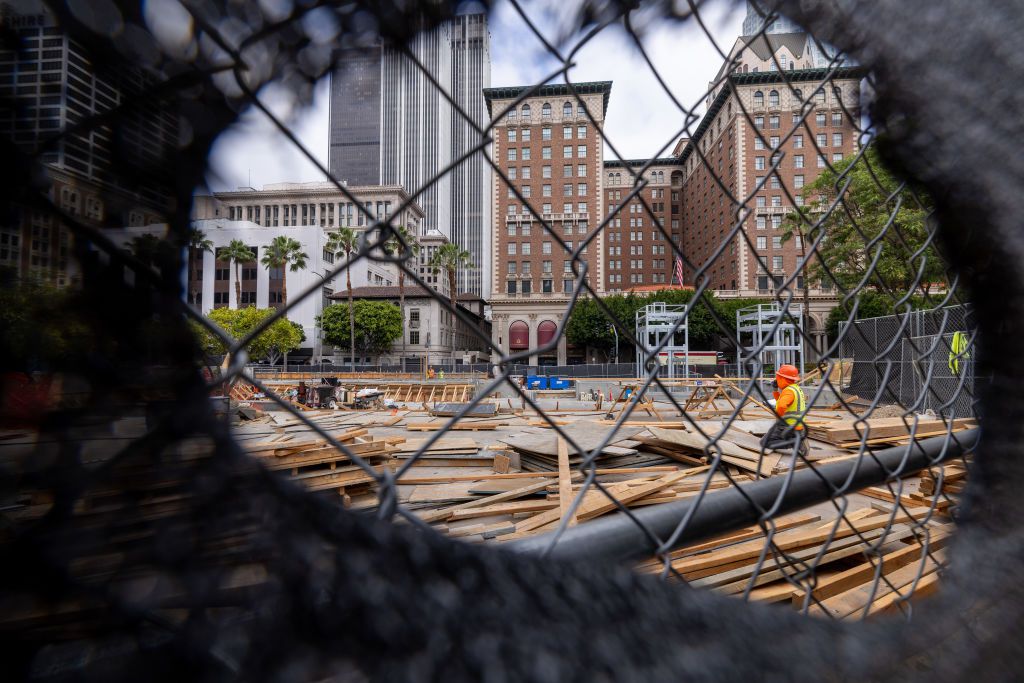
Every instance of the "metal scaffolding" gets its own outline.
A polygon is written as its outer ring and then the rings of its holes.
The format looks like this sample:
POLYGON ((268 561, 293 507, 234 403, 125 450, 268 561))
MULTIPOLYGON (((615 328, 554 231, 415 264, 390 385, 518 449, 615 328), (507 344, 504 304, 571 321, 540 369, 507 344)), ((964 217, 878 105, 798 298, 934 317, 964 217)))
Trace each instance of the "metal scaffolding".
POLYGON ((802 371, 804 356, 804 341, 801 332, 803 328, 803 310, 801 305, 791 305, 787 307, 779 303, 753 305, 736 311, 737 349, 737 361, 750 377, 769 379, 782 364, 792 364, 802 371))
POLYGON ((668 371, 660 376, 670 378, 689 377, 688 325, 688 305, 675 305, 669 306, 662 302, 654 302, 636 312, 636 337, 640 344, 636 352, 636 376, 641 377, 647 374, 646 363, 656 352, 659 363, 668 371), (659 348, 664 340, 665 345, 659 348))

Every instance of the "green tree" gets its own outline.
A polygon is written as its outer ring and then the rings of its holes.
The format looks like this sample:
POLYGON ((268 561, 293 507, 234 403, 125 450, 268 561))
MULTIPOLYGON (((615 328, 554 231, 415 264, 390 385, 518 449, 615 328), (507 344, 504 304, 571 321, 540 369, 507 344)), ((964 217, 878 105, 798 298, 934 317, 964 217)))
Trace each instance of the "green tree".
POLYGON ((241 308, 241 286, 240 267, 242 263, 247 263, 255 260, 256 256, 242 240, 235 239, 230 242, 228 246, 221 250, 218 255, 219 259, 234 265, 235 273, 235 278, 236 308, 241 308))
MULTIPOLYGON (((268 246, 264 248, 264 254, 261 260, 261 264, 270 269, 277 268, 288 269, 292 272, 297 272, 306 268, 309 257, 302 249, 301 243, 290 237, 281 235, 274 238, 268 246)), ((282 306, 287 305, 287 278, 282 276, 282 306)))
POLYGON ((201 260, 203 253, 208 252, 213 253, 213 243, 202 230, 195 228, 191 228, 189 236, 189 265, 190 269, 189 276, 191 303, 196 303, 198 294, 197 288, 201 283, 196 282, 197 260, 201 260), (199 254, 195 254, 198 250, 199 254))
POLYGON ((342 227, 336 232, 330 235, 326 248, 336 255, 343 256, 346 260, 346 286, 348 302, 349 325, 350 369, 354 372, 355 364, 355 324, 351 278, 351 265, 350 261, 351 255, 358 251, 359 233, 348 227, 342 227))
POLYGON ((392 303, 384 301, 372 301, 360 299, 352 308, 347 304, 334 304, 325 308, 317 319, 317 323, 323 331, 323 338, 325 342, 334 346, 353 345, 353 332, 356 345, 365 355, 388 353, 394 341, 403 335, 402 311, 392 303), (345 323, 350 320, 354 320, 354 329, 345 323))
MULTIPOLYGON (((264 358, 273 363, 281 356, 299 347, 305 336, 299 325, 283 317, 276 320, 263 332, 247 345, 246 350, 251 358, 264 358)), ((219 326, 234 339, 240 339, 247 335, 268 318, 276 313, 276 309, 272 308, 261 309, 250 306, 240 309, 218 308, 210 311, 207 318, 219 326)), ((224 354, 228 349, 217 337, 192 320, 191 325, 201 348, 206 355, 213 356, 224 354)))
POLYGON ((457 298, 457 274, 460 269, 474 267, 468 251, 453 243, 448 243, 441 246, 434 254, 429 263, 434 274, 438 274, 442 270, 446 272, 450 288, 450 303, 454 311, 457 298))
MULTIPOLYGON (((413 261, 419 253, 420 247, 414 235, 409 232, 405 226, 400 225, 395 227, 395 232, 402 238, 393 237, 387 241, 385 247, 388 254, 394 256, 413 261)), ((405 314, 405 269, 398 267, 399 306, 404 328, 405 314)), ((403 329, 402 340, 402 364, 404 370, 406 350, 406 336, 403 329)))
POLYGON ((873 147, 860 158, 850 157, 823 171, 816 180, 803 190, 804 206, 789 214, 783 222, 783 242, 800 235, 807 284, 832 278, 842 291, 857 289, 871 268, 867 283, 892 301, 919 286, 926 297, 929 289, 946 281, 943 262, 933 246, 927 245, 931 235, 927 217, 932 210, 928 198, 905 187, 885 169, 873 147), (820 236, 821 240, 817 250, 808 256, 806 249, 820 236), (836 204, 841 193, 844 203, 836 204))

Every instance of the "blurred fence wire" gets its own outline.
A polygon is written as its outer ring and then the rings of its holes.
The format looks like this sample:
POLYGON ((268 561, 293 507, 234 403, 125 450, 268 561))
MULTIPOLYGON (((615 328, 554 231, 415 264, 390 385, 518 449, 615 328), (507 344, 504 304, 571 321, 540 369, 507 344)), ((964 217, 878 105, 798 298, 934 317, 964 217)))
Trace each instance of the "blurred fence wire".
MULTIPOLYGON (((809 433, 788 430, 783 446, 757 448, 768 412, 750 421, 751 405, 770 401, 770 387, 753 379, 734 381, 729 407, 708 420, 663 378, 657 345, 632 396, 655 395, 687 437, 693 469, 672 475, 680 493, 666 504, 633 508, 600 463, 644 405, 635 399, 586 440, 511 377, 527 373, 526 357, 556 346, 578 301, 592 296, 626 343, 639 347, 633 320, 620 320, 603 303, 595 252, 624 210, 626 199, 592 225, 584 241, 571 246, 494 159, 489 159, 499 193, 512 190, 572 265, 575 282, 554 338, 544 349, 505 350, 423 280, 397 227, 370 214, 263 101, 266 84, 277 83, 306 98, 344 50, 364 48, 383 38, 400 50, 413 35, 451 17, 457 3, 76 3, 48 6, 56 21, 6 20, 0 54, 7 173, 4 229, 12 287, 33 328, 25 340, 7 339, 9 359, 29 358, 4 376, 5 410, 22 405, 2 436, 2 649, 13 679, 234 678, 246 680, 596 680, 743 675, 748 663, 820 681, 854 672, 898 680, 909 656, 885 625, 832 623, 865 616, 885 597, 888 611, 911 617, 945 566, 953 493, 942 485, 951 460, 963 467, 978 437, 953 419, 976 417, 977 322, 938 248, 940 219, 922 187, 892 180, 875 151, 878 121, 834 94, 837 78, 885 91, 868 62, 852 71, 844 53, 816 41, 826 66, 793 71, 772 51, 769 74, 739 67, 778 14, 767 9, 757 37, 738 53, 716 39, 701 19, 707 3, 580 3, 551 38, 524 3, 507 5, 556 64, 547 79, 571 81, 580 48, 603 31, 622 31, 678 108, 679 130, 666 133, 664 157, 680 134, 695 140, 678 162, 722 214, 721 230, 684 223, 697 237, 688 243, 663 225, 657 229, 695 285, 689 311, 706 311, 731 349, 738 345, 736 325, 712 306, 716 279, 740 250, 762 298, 787 310, 829 298, 843 313, 830 338, 824 313, 795 331, 807 349, 805 401, 828 418, 808 421, 809 431, 843 425, 849 436, 818 452, 806 449, 809 433), (244 339, 233 339, 187 305, 180 290, 191 194, 202 181, 211 145, 247 106, 256 108, 368 218, 357 253, 329 276, 369 261, 392 263, 480 336, 493 355, 472 396, 393 467, 382 466, 294 403, 251 367, 244 348, 264 329, 308 297, 321 297, 320 284, 289 294, 287 304, 244 339), (443 538, 403 500, 399 484, 428 452, 497 391, 509 391, 568 445, 575 477, 547 523, 515 527, 502 552, 443 538), (370 476, 377 499, 372 515, 350 512, 268 468, 234 439, 233 405, 208 399, 233 381, 250 383, 286 415, 370 476), (732 93, 731 129, 756 138, 770 160, 751 187, 722 170, 723 156, 699 137, 712 135, 703 103, 678 101, 647 54, 643 31, 661 20, 696 26, 727 63, 705 94, 732 93), (103 232, 123 219, 113 210, 143 190, 159 200, 173 250, 148 255, 119 249, 103 232), (59 164, 88 142, 96 144, 87 171, 107 212, 51 189, 75 168, 59 164), (64 106, 62 117, 49 119, 48 102, 85 82, 103 90, 109 80, 131 82, 93 112, 64 106), (202 325, 229 348, 221 374, 205 380, 186 320, 202 325), (830 602, 844 558, 859 560, 865 607, 843 611, 830 602), (27 291, 42 258, 74 262, 74 285, 64 293, 27 291), (762 600, 769 585, 796 608, 769 613, 701 591, 680 591, 679 582, 762 600), (735 572, 710 574, 700 545, 726 534, 735 572), (799 247, 795 267, 779 268, 758 236, 784 235, 799 247), (854 133, 856 144, 834 157, 818 118, 827 97, 829 124, 854 133), (695 618, 723 648, 676 652, 695 618), (142 156, 131 150, 172 115, 177 135, 142 156), (749 86, 769 76, 795 108, 759 101, 749 86), (833 670, 833 642, 841 636, 878 655, 876 663, 848 653, 833 670), (833 179, 810 194, 793 185, 792 163, 807 160, 806 188, 819 173, 833 179), (891 404, 899 438, 872 432, 872 420, 891 404), (920 548, 897 582, 892 556, 903 545, 920 548), (787 633, 791 641, 739 652, 742 642, 787 633), (736 467, 738 441, 754 442, 753 469, 736 467), (792 534, 792 513, 809 508, 822 518, 792 534), (50 58, 64 60, 57 78, 29 79, 50 58), (62 255, 43 255, 49 232, 68 236, 62 255), (858 495, 871 486, 886 505, 874 510, 858 495), (932 492, 909 497, 923 470, 932 492), (884 316, 856 320, 869 299, 884 316), (60 301, 58 325, 40 304, 60 301)), ((408 203, 493 141, 500 111, 465 154, 409 194, 408 203)), ((643 167, 630 168, 626 192, 658 226, 643 167)), ((844 34, 827 9, 800 17, 839 45, 844 34)), ((621 364, 585 366, 598 377, 620 376, 621 364)), ((614 156, 617 142, 601 132, 601 143, 614 156)), ((702 204, 685 219, 709 217, 702 204)), ((770 351, 772 336, 750 354, 770 351)), ((452 101, 454 116, 474 121, 452 101)))

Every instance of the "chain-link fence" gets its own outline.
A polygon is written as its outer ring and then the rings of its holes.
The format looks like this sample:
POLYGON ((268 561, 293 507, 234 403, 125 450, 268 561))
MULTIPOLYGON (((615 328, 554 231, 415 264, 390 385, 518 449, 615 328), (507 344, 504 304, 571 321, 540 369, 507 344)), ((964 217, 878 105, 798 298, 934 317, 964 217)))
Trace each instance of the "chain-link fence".
MULTIPOLYGON (((5 12, 0 56, 6 160, 3 250, 7 270, 2 468, 2 615, 5 670, 12 679, 469 680, 957 680, 1013 680, 1019 672, 1020 590, 1015 573, 1020 554, 1020 420, 989 410, 984 450, 973 421, 975 363, 986 362, 994 377, 987 398, 1024 377, 1013 350, 1024 316, 1015 219, 1021 161, 1011 150, 1019 95, 1005 86, 1024 65, 994 58, 1023 21, 1013 7, 951 3, 944 14, 918 0, 873 4, 778 2, 752 5, 742 39, 718 40, 705 21, 710 3, 581 2, 569 10, 510 1, 504 6, 551 61, 562 107, 594 136, 589 152, 610 161, 619 155, 588 85, 571 80, 580 50, 605 32, 619 32, 672 101, 678 124, 650 160, 599 168, 589 222, 575 244, 543 202, 543 189, 510 176, 508 114, 532 103, 542 118, 524 126, 543 142, 545 82, 506 91, 482 125, 446 91, 450 115, 473 131, 471 143, 412 188, 397 216, 469 159, 486 151, 496 197, 511 197, 572 269, 558 324, 546 341, 512 346, 506 333, 485 334, 467 312, 421 278, 411 241, 328 172, 263 100, 270 84, 306 97, 344 54, 387 46, 434 92, 442 85, 409 45, 453 17, 458 3, 72 3, 5 12), (357 248, 324 274, 328 280, 362 263, 390 264, 475 333, 500 371, 472 394, 457 386, 398 389, 398 405, 431 404, 412 434, 395 435, 397 408, 312 413, 248 366, 247 347, 304 300, 322 296, 322 283, 291 292, 275 314, 237 340, 197 313, 183 292, 192 198, 215 140, 249 106, 261 112, 365 217, 357 248), (624 222, 639 218, 691 288, 686 319, 693 339, 699 318, 735 348, 736 328, 715 297, 721 289, 810 311, 799 335, 822 361, 799 369, 802 391, 724 375, 700 384, 664 380, 658 354, 673 335, 648 350, 648 371, 608 403, 564 409, 509 381, 558 348, 582 302, 591 300, 625 345, 639 346, 632 320, 610 307, 624 222), (649 52, 645 38, 660 25, 674 25, 720 54, 707 91, 695 102, 680 102, 649 52), (104 230, 161 216, 168 222, 161 241, 120 249, 104 230), (486 406, 513 423, 493 441, 452 444, 486 406), (200 328, 228 351, 220 373, 205 373, 194 334, 200 328), (858 348, 868 302, 897 325, 858 348), (210 400, 245 385, 267 397, 264 416, 233 399, 210 400), (963 299, 961 277, 970 282, 976 321, 949 319, 963 299), (848 323, 830 340, 827 317, 836 305, 848 323), (354 489, 370 492, 361 510, 345 509, 354 489), (502 414, 503 391, 512 391, 523 408, 502 414), (976 523, 955 531, 960 514, 976 523), (782 602, 774 611, 747 603, 782 602)), ((509 224, 495 206, 492 235, 505 238, 509 224)), ((749 358, 771 353, 771 334, 749 358)))
POLYGON ((967 417, 976 415, 974 362, 976 329, 969 306, 955 306, 938 309, 910 311, 905 314, 858 320, 852 323, 840 323, 841 357, 850 360, 848 376, 844 378, 843 389, 850 394, 867 400, 899 405, 918 412, 930 411, 948 417, 967 417), (964 338, 961 346, 955 346, 956 338, 964 338))

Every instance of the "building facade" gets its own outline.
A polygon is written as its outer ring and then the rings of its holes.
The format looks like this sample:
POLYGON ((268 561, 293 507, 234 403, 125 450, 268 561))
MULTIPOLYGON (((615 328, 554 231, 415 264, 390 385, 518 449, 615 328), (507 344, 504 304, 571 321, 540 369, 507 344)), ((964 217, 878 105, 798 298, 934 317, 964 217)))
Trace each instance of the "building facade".
MULTIPOLYGON (((485 339, 490 338, 490 323, 484 318, 484 300, 470 294, 460 294, 457 303, 459 309, 473 324, 468 324, 445 308, 448 300, 417 286, 406 286, 404 295, 406 324, 403 329, 403 337, 393 343, 389 353, 373 357, 364 356, 361 361, 372 364, 401 365, 404 356, 406 368, 422 368, 424 363, 428 365, 456 365, 488 362, 490 355, 485 339)), ((395 286, 373 286, 353 289, 353 298, 390 302, 398 306, 400 302, 399 288, 395 286)), ((325 355, 330 356, 332 352, 336 362, 343 362, 347 357, 347 349, 325 350, 325 355)), ((331 297, 335 302, 344 303, 348 294, 338 292, 331 297)))
POLYGON ((671 157, 652 160, 604 161, 604 188, 606 212, 609 222, 605 229, 605 289, 610 293, 633 290, 650 285, 681 285, 675 275, 676 256, 671 245, 681 245, 682 215, 682 172, 678 159, 671 157), (630 198, 635 183, 645 181, 645 186, 630 198))
MULTIPOLYGON (((468 251, 474 262, 485 268, 490 219, 490 169, 482 152, 467 157, 450 173, 439 174, 451 164, 482 144, 484 138, 475 128, 485 129, 487 118, 481 90, 489 86, 490 70, 489 38, 485 13, 462 14, 432 31, 417 34, 408 47, 415 60, 384 44, 344 56, 333 74, 330 101, 330 171, 336 179, 354 184, 400 185, 418 194, 417 201, 425 211, 425 229, 438 230, 468 251), (455 109, 431 78, 449 95, 468 118, 455 109)), ((477 270, 462 275, 461 287, 481 296, 486 281, 477 270)))
MULTIPOLYGON (((604 214, 602 129, 612 84, 608 81, 567 85, 544 85, 520 100, 528 87, 491 88, 484 91, 494 128, 493 161, 508 180, 495 175, 492 187, 493 208, 491 305, 493 343, 506 354, 538 349, 552 341, 565 313, 578 277, 572 266, 573 253, 588 265, 586 279, 596 294, 605 293, 605 231, 597 230, 604 214)), ((529 364, 566 364, 569 353, 563 336, 556 348, 530 355, 529 364)))

